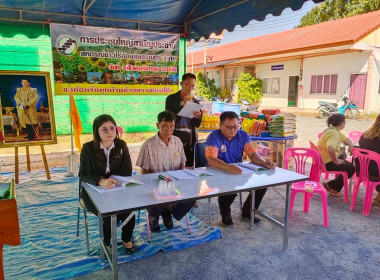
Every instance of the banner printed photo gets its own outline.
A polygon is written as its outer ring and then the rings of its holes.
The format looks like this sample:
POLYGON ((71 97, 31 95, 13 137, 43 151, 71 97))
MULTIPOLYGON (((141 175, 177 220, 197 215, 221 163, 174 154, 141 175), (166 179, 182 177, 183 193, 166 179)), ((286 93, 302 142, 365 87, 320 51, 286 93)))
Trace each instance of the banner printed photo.
POLYGON ((50 24, 51 33, 55 87, 55 95, 69 95, 69 87, 74 94, 91 95, 135 95, 160 94, 165 95, 173 93, 179 90, 178 68, 179 56, 179 35, 117 29, 59 24, 50 24))

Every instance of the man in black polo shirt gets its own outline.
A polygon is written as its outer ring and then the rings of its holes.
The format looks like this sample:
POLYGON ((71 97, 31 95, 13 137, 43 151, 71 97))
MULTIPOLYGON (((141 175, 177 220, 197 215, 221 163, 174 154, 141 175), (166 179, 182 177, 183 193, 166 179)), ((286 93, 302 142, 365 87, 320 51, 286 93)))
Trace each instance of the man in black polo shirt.
POLYGON ((191 73, 187 73, 182 76, 181 86, 181 90, 174 94, 167 96, 165 110, 169 110, 173 112, 176 116, 175 130, 173 134, 181 139, 183 143, 184 149, 185 154, 187 159, 186 166, 193 166, 194 160, 194 145, 197 140, 197 136, 195 128, 200 126, 202 119, 202 111, 193 111, 193 118, 182 117, 177 115, 186 104, 188 102, 192 102, 199 103, 191 94, 191 93, 195 86, 196 80, 196 76, 191 73))

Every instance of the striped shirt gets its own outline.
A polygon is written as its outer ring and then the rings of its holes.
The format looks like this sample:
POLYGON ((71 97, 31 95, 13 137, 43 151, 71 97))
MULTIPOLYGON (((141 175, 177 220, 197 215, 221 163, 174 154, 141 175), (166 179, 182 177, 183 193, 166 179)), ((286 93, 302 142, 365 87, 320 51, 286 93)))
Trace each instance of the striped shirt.
POLYGON ((142 146, 140 150, 136 165, 144 169, 149 170, 150 173, 170 171, 179 169, 180 165, 186 163, 186 157, 183 149, 183 145, 180 139, 173 135, 170 137, 168 146, 164 143, 157 133, 154 137, 149 138, 142 146))

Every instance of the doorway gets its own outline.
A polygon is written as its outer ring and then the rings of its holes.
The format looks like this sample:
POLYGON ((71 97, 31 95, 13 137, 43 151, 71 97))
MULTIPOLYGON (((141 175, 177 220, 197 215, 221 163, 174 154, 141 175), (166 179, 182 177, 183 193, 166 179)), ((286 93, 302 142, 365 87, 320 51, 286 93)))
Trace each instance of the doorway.
POLYGON ((297 107, 298 91, 298 86, 299 76, 290 76, 289 79, 288 98, 288 107, 297 107))
POLYGON ((356 105, 359 109, 363 109, 364 107, 365 96, 366 90, 367 74, 352 74, 350 80, 350 86, 349 95, 350 101, 356 105))

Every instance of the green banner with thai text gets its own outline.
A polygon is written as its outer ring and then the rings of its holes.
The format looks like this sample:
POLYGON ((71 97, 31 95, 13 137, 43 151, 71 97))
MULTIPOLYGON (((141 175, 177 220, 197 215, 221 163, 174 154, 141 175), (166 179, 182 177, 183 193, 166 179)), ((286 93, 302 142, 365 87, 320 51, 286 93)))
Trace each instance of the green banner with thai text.
POLYGON ((52 44, 55 95, 67 95, 71 91, 78 95, 168 95, 179 90, 179 35, 129 30, 60 24, 50 24, 50 32, 52 44))

